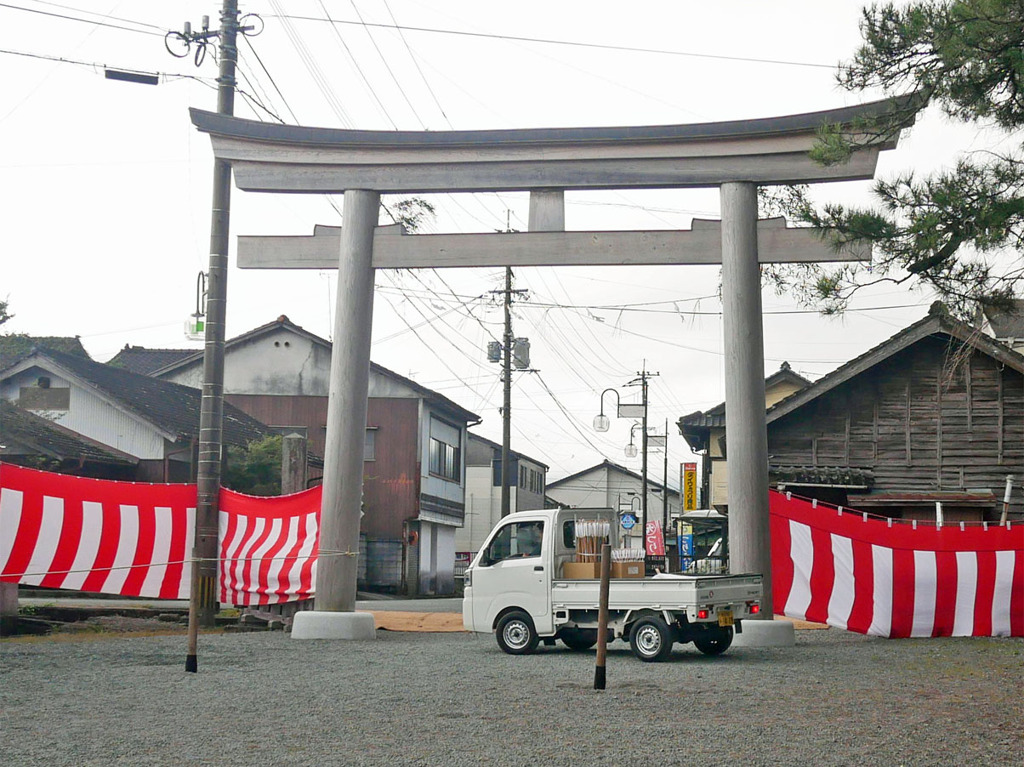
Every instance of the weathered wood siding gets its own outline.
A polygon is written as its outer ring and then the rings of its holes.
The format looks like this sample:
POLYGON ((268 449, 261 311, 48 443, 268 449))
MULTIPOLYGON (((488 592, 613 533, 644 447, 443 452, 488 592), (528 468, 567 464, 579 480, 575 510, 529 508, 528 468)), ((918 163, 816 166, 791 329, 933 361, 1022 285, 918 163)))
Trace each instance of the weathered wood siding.
POLYGON ((306 429, 309 450, 322 457, 325 453, 327 402, 327 396, 264 395, 250 394, 225 394, 225 400, 270 427, 300 427, 306 429))
POLYGON ((370 398, 368 405, 367 425, 376 428, 376 460, 364 462, 364 513, 360 529, 370 538, 401 538, 403 521, 417 515, 419 506, 418 427, 419 399, 384 399, 370 398))
MULTIPOLYGON (((366 512, 360 529, 371 538, 400 539, 402 532, 402 522, 418 513, 418 416, 419 400, 410 398, 369 398, 367 425, 376 428, 376 460, 364 462, 364 503, 366 512)), ((226 400, 271 427, 293 426, 307 428, 310 450, 322 456, 324 452, 327 405, 327 397, 312 397, 226 394, 226 400)))
POLYGON ((1013 506, 1020 510, 1024 498, 1019 487, 1024 475, 1024 378, 1019 372, 1006 368, 981 352, 965 353, 959 344, 933 336, 894 356, 769 425, 768 435, 771 464, 795 466, 846 466, 873 470, 875 492, 953 491, 988 487, 1001 498, 1007 473, 1018 477, 1013 506))

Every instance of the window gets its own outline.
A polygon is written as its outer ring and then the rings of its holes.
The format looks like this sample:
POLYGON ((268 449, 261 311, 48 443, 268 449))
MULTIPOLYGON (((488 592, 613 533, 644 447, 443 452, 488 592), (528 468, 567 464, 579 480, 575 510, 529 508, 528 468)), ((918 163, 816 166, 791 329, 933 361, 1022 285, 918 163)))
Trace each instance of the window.
POLYGON ((529 472, 529 491, 536 494, 543 494, 543 476, 542 472, 536 471, 531 469, 529 472))
POLYGON ((519 487, 525 489, 527 485, 527 470, 525 466, 520 466, 519 471, 519 487))
POLYGON ((363 461, 375 461, 376 457, 376 439, 377 427, 367 427, 364 439, 364 452, 363 461))
MULTIPOLYGON (((501 487, 501 482, 502 463, 500 456, 500 450, 499 453, 492 461, 492 482, 494 487, 501 487)), ((509 487, 513 486, 513 481, 518 475, 518 459, 510 457, 509 466, 509 487)))
POLYGON ((485 564, 493 564, 506 559, 525 557, 539 557, 541 553, 541 545, 543 538, 543 522, 539 521, 511 523, 500 529, 488 546, 484 560, 485 564))
POLYGON ((431 417, 428 461, 429 473, 451 481, 457 482, 461 480, 461 434, 459 429, 441 420, 431 417))

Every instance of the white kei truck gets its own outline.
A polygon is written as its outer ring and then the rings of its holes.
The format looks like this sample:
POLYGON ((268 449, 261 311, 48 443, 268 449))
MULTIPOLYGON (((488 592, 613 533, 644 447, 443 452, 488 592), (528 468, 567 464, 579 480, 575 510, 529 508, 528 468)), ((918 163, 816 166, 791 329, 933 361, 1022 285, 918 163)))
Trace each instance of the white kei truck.
MULTIPOLYGON (((586 650, 597 644, 600 579, 593 577, 579 578, 563 577, 566 564, 577 560, 576 523, 583 520, 608 520, 612 547, 617 545, 619 518, 611 509, 560 508, 517 512, 500 519, 464 574, 463 625, 469 631, 495 634, 500 649, 515 656, 533 652, 541 641, 550 646, 559 640, 572 650, 586 650)), ((722 575, 657 574, 652 577, 613 578, 609 585, 608 639, 628 641, 635 656, 646 663, 667 659, 674 644, 692 642, 704 654, 719 655, 731 645, 734 631, 742 632, 742 620, 760 614, 762 599, 762 578, 760 574, 722 575)))

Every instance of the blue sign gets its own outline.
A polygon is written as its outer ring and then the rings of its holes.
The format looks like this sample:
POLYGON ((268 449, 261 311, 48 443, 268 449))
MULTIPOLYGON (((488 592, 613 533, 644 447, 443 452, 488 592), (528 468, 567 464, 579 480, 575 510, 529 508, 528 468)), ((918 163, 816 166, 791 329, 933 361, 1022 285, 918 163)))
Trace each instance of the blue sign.
POLYGON ((693 557, 694 553, 694 543, 692 534, 687 534, 685 535, 680 535, 678 539, 679 553, 681 557, 693 557))
POLYGON ((620 515, 620 523, 623 529, 628 530, 632 529, 638 522, 637 518, 632 512, 625 512, 620 515))

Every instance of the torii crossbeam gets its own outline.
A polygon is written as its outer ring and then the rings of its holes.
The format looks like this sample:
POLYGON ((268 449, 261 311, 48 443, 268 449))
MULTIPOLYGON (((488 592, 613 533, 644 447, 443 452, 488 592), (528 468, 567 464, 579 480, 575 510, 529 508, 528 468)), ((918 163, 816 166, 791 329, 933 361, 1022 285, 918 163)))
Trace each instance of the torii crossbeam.
POLYGON ((852 131, 865 120, 912 107, 906 98, 793 116, 695 125, 443 132, 351 131, 268 124, 192 110, 193 124, 210 135, 216 158, 230 162, 238 188, 247 191, 344 194, 344 225, 339 231, 324 228, 307 238, 242 238, 238 258, 246 267, 338 268, 338 286, 329 400, 323 500, 315 610, 297 614, 292 636, 349 638, 373 636, 372 617, 354 613, 357 570, 355 556, 332 556, 358 551, 363 435, 366 420, 374 272, 377 267, 711 263, 722 262, 726 395, 730 458, 729 487, 731 557, 734 571, 763 573, 766 601, 772 597, 767 485, 767 449, 759 262, 832 261, 867 257, 862 252, 835 253, 807 230, 785 228, 784 222, 757 222, 756 186, 870 179, 880 151, 895 148, 896 138, 870 139, 843 165, 820 166, 807 155, 822 125, 841 125, 852 131), (689 232, 564 232, 564 190, 720 187, 722 224, 696 223, 689 232), (516 191, 531 191, 531 232, 518 234, 460 235, 404 235, 390 227, 376 227, 381 193, 516 191))

